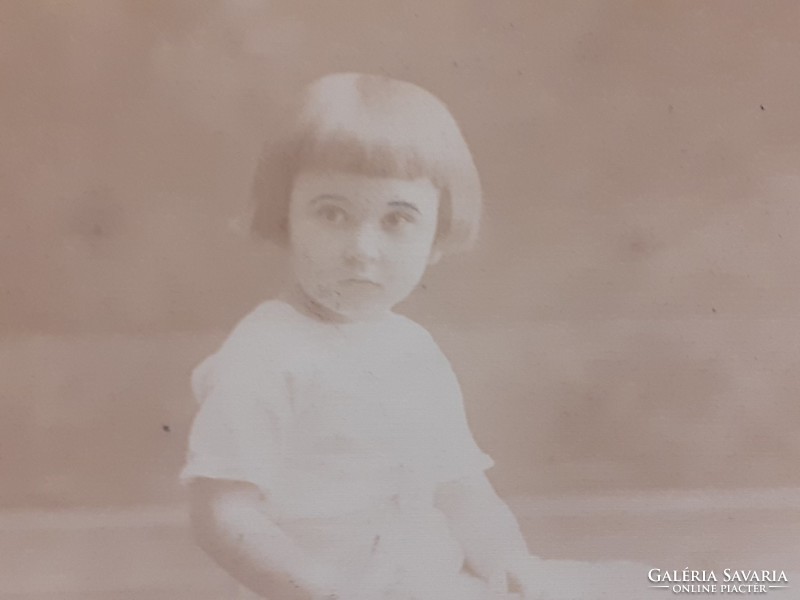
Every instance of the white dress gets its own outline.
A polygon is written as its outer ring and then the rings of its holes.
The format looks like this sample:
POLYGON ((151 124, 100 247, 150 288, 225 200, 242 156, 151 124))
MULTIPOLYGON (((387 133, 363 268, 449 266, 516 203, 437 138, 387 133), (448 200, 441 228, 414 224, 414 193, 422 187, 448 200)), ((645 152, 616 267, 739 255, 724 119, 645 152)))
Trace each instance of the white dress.
POLYGON ((273 300, 263 304, 241 321, 219 350, 194 370, 193 385, 200 407, 191 432, 188 457, 181 479, 202 477, 251 482, 267 494, 274 520, 306 550, 312 559, 333 565, 350 586, 349 597, 373 600, 474 600, 487 598, 482 582, 462 571, 464 557, 441 512, 433 504, 435 486, 488 469, 493 461, 476 445, 465 416, 460 388, 449 363, 426 330, 407 318, 391 313, 381 320, 339 324, 325 323, 304 315, 285 302, 273 300))

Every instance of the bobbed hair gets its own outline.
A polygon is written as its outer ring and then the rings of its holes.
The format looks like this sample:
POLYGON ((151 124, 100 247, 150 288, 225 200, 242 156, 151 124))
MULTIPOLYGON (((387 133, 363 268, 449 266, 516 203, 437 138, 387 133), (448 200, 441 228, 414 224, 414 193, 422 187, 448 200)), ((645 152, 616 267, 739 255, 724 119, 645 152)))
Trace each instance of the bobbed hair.
POLYGON ((304 170, 339 171, 369 176, 407 179, 428 178, 440 191, 439 218, 435 244, 440 253, 449 254, 466 249, 474 243, 479 230, 482 200, 481 184, 473 159, 462 133, 447 107, 431 93, 414 84, 382 76, 352 73, 326 75, 306 87, 295 113, 279 126, 280 131, 265 143, 257 168, 252 189, 254 208, 251 230, 255 236, 285 245, 288 237, 288 207, 293 183, 297 175, 304 170))

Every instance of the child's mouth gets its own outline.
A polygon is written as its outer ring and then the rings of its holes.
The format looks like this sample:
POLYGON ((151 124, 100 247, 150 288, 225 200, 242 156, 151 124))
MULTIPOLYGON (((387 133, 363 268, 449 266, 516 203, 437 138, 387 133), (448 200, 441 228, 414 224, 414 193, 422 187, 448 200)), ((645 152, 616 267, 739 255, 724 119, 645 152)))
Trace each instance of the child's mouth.
POLYGON ((343 283, 347 285, 370 287, 381 287, 380 284, 372 280, 365 278, 347 278, 343 283))

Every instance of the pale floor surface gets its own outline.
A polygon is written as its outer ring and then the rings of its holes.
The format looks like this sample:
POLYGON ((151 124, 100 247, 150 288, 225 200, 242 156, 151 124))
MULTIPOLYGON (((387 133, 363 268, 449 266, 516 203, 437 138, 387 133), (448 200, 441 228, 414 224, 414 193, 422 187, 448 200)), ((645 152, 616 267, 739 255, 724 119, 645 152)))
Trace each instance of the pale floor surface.
MULTIPOLYGON (((762 494, 749 498, 747 493, 703 496, 699 502, 685 496, 647 495, 636 501, 592 498, 542 501, 512 501, 534 552, 549 559, 566 559, 593 562, 615 560, 636 561, 643 566, 628 564, 603 573, 603 586, 612 588, 612 596, 598 590, 594 598, 650 598, 664 590, 647 590, 646 565, 668 569, 766 569, 800 573, 800 503, 795 503, 796 490, 767 497, 762 494)), ((194 546, 182 507, 144 507, 132 509, 36 513, 28 512, 0 513, 0 600, 227 600, 235 597, 233 583, 194 546)), ((800 598, 800 577, 790 577, 790 589, 769 592, 775 600, 800 598)), ((557 563, 552 573, 570 573, 575 564, 557 563)))

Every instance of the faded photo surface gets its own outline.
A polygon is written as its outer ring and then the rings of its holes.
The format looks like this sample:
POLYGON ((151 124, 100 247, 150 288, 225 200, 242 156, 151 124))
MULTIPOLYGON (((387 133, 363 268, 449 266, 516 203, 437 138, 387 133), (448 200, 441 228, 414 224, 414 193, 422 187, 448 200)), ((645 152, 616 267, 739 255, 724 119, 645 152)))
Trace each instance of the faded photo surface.
POLYGON ((90 0, 75 2, 6 0, 0 8, 0 600, 233 600, 237 598, 375 600, 641 599, 680 595, 800 597, 800 294, 795 256, 800 248, 800 6, 791 0, 763 2, 499 1, 90 0))

